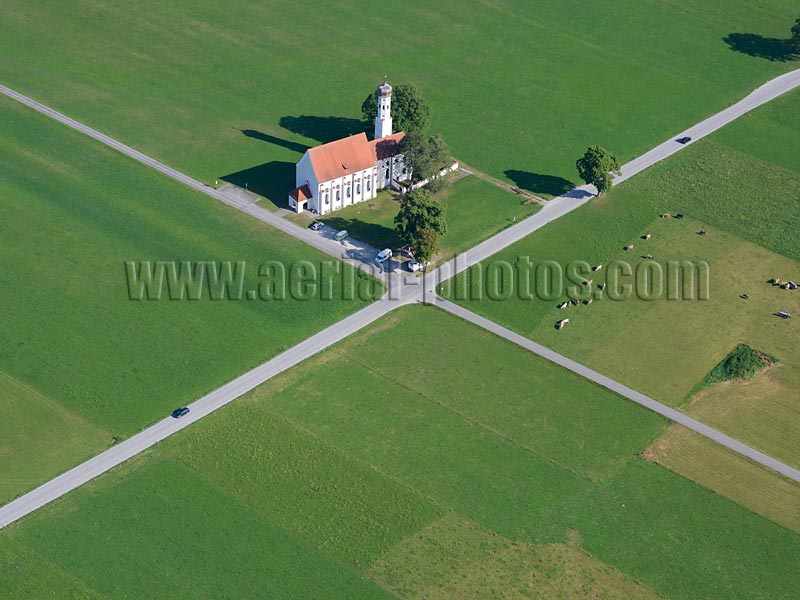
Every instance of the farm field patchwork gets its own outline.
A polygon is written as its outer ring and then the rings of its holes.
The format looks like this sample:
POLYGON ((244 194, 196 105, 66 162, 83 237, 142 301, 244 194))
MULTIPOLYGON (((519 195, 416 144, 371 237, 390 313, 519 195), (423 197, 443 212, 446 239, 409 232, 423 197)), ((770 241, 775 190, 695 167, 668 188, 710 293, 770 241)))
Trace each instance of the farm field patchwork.
MULTIPOLYGON (((787 151, 783 166, 764 162, 756 156, 723 145, 714 134, 621 186, 605 198, 595 200, 493 257, 514 264, 520 255, 536 261, 553 260, 564 266, 577 259, 596 265, 624 259, 636 267, 649 254, 665 268, 668 260, 708 261, 712 285, 708 302, 635 301, 611 302, 607 300, 569 311, 571 329, 556 333, 551 325, 566 314, 554 309, 560 299, 524 302, 515 297, 503 302, 471 294, 465 304, 476 311, 600 369, 669 404, 680 405, 699 382, 739 341, 748 342, 764 351, 778 353, 783 364, 800 365, 793 325, 770 316, 779 309, 792 312, 800 301, 797 295, 767 284, 772 277, 794 278, 799 269, 795 232, 800 229, 798 200, 787 191, 800 187, 800 172, 789 169, 792 153, 787 151), (728 161, 726 170, 711 169, 704 161, 720 154, 728 161), (739 191, 735 194, 728 182, 730 172, 741 173, 739 191), (657 218, 663 212, 688 214, 687 219, 657 218), (614 343, 596 344, 595 340, 617 338, 614 343), (652 233, 652 240, 640 239, 646 233, 652 233), (740 294, 749 294, 750 301, 741 300, 740 294), (626 253, 622 248, 629 243, 633 248, 626 253), (710 235, 696 235, 705 228, 710 235)), ((496 288, 497 270, 462 275, 449 294, 464 294, 472 279, 483 284, 479 291, 496 288)), ((800 94, 796 92, 775 101, 782 104, 778 113, 756 111, 752 118, 772 123, 781 115, 800 110, 800 94)), ((751 151, 765 154, 770 141, 764 137, 750 140, 751 151)), ((780 141, 800 152, 800 140, 787 136, 780 141)), ((605 280, 605 272, 584 274, 598 284, 605 280)), ((727 134, 738 122, 720 131, 727 134)))
POLYGON ((432 107, 432 130, 442 134, 458 159, 536 193, 555 196, 575 181, 574 162, 590 143, 600 143, 627 160, 749 93, 753 88, 797 64, 768 58, 771 40, 786 38, 797 12, 783 0, 731 4, 705 0, 582 3, 575 0, 548 0, 534 5, 520 0, 466 4, 450 0, 433 5, 416 0, 371 11, 358 3, 318 2, 313 9, 279 0, 256 3, 240 2, 180 1, 149 6, 81 0, 69 5, 51 0, 34 5, 16 0, 4 3, 0 28, 8 59, 0 66, 1 81, 209 183, 219 179, 260 181, 258 191, 283 208, 294 176, 293 166, 306 147, 358 131, 361 101, 387 73, 393 83, 412 82, 419 86, 432 107))
POLYGON ((401 308, 355 336, 261 386, 232 405, 168 439, 164 443, 0 533, 0 555, 9 557, 0 593, 16 592, 31 584, 30 561, 42 567, 39 589, 60 589, 60 579, 84 592, 114 598, 131 589, 187 594, 213 588, 220 596, 240 597, 265 584, 278 596, 313 591, 322 579, 334 576, 332 586, 355 586, 351 596, 393 593, 403 596, 484 597, 501 590, 537 597, 639 598, 705 596, 723 598, 790 597, 798 579, 792 562, 800 548, 800 535, 637 456, 666 426, 665 420, 434 307, 401 308), (171 541, 153 554, 152 537, 164 535, 171 541), (125 560, 127 574, 114 578, 115 561, 125 560), (201 571, 196 579, 180 574, 201 571))
POLYGON ((326 256, 248 217, 185 188, 4 97, 0 101, 0 123, 3 199, 0 205, 0 237, 4 242, 0 263, 0 303, 3 307, 2 346, 0 350, 0 429, 5 433, 0 444, 0 500, 5 501, 111 444, 112 436, 124 437, 251 368, 316 331, 363 306, 370 300, 342 301, 340 287, 335 287, 331 301, 254 301, 210 301, 206 292, 199 301, 170 301, 170 291, 178 291, 164 284, 161 301, 130 301, 124 261, 246 261, 243 290, 259 289, 258 265, 271 259, 290 265, 299 260, 328 261, 326 256))
MULTIPOLYGON (((800 138, 792 133, 800 105, 800 94, 793 92, 737 121, 623 185, 604 198, 593 201, 491 259, 514 263, 520 255, 536 261, 553 260, 563 265, 579 259, 596 266, 620 259, 638 267, 649 254, 666 270, 668 261, 709 262, 710 294, 708 301, 618 301, 603 300, 559 311, 555 306, 564 298, 542 301, 492 301, 486 295, 465 300, 466 306, 661 401, 681 408, 704 422, 792 465, 800 464, 800 417, 793 400, 800 376, 800 335, 793 322, 775 318, 776 311, 800 312, 800 295, 768 284, 773 277, 800 279, 796 233, 800 228, 800 200, 790 191, 800 189, 800 138), (746 383, 725 383, 705 390, 688 404, 703 378, 740 342, 778 357, 780 364, 746 383), (571 322, 561 331, 554 330, 554 322, 567 316, 571 322), (685 219, 658 218, 663 212, 687 214, 685 219)), ((494 289, 498 274, 483 267, 484 289, 494 289)), ((448 291, 462 294, 469 277, 479 280, 477 268, 448 291)), ((605 280, 609 270, 584 274, 593 280, 593 289, 605 280)), ((747 491, 749 474, 743 473, 739 496, 747 491)), ((716 490, 719 482, 701 480, 716 490)), ((716 471, 730 464, 719 462, 716 471)))
POLYGON ((678 424, 674 424, 645 450, 644 456, 690 479, 700 482, 707 487, 774 521, 800 533, 800 489, 796 483, 738 455, 708 439, 678 424))

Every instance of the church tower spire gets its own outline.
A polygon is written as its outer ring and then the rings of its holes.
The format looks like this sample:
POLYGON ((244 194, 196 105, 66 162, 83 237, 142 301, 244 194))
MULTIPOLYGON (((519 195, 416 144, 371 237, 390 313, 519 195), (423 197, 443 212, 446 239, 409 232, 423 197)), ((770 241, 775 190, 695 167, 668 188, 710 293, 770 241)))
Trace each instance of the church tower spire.
POLYGON ((392 134, 391 99, 392 88, 385 79, 384 83, 377 87, 378 103, 378 109, 375 121, 375 140, 392 134))

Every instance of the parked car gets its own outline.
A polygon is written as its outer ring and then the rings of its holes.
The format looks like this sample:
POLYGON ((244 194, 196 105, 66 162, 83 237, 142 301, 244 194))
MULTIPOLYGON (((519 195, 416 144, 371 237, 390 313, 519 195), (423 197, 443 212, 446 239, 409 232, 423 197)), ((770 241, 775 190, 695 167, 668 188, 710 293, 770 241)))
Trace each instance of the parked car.
POLYGON ((315 221, 308 227, 313 231, 317 231, 323 227, 323 223, 319 221, 315 221))
POLYGON ((186 415, 191 411, 188 407, 182 407, 173 411, 171 415, 173 418, 178 419, 186 415))
POLYGON ((381 263, 386 261, 391 258, 393 254, 391 249, 385 248, 378 253, 375 259, 376 262, 381 263))
POLYGON ((686 137, 682 137, 677 139, 676 142, 677 142, 684 145, 690 142, 692 138, 687 136, 686 137))
POLYGON ((415 259, 407 262, 408 268, 411 272, 416 272, 422 269, 423 265, 415 259))
POLYGON ((335 234, 334 239, 337 241, 341 241, 349 236, 349 234, 347 230, 341 230, 335 234))

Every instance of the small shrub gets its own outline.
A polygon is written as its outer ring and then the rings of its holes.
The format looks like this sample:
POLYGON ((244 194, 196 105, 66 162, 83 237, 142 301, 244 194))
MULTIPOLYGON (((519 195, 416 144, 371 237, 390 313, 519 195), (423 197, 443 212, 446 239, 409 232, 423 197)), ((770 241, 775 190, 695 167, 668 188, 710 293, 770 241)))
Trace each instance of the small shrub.
POLYGON ((753 349, 744 344, 739 344, 704 378, 704 385, 712 385, 719 382, 737 379, 747 380, 753 377, 763 368, 777 361, 775 358, 753 349))

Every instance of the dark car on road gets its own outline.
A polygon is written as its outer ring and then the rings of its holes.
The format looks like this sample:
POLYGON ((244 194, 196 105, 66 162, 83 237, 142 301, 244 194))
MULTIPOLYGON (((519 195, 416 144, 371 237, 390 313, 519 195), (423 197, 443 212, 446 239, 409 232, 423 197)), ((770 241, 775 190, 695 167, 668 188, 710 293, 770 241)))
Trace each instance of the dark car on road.
POLYGON ((171 415, 173 418, 178 419, 186 415, 191 411, 188 407, 182 407, 173 411, 171 415))
POLYGON ((676 142, 684 145, 690 142, 692 138, 687 136, 686 137, 682 137, 677 139, 676 142))
POLYGON ((312 231, 316 231, 322 228, 323 227, 323 223, 318 221, 314 221, 309 227, 312 231))

